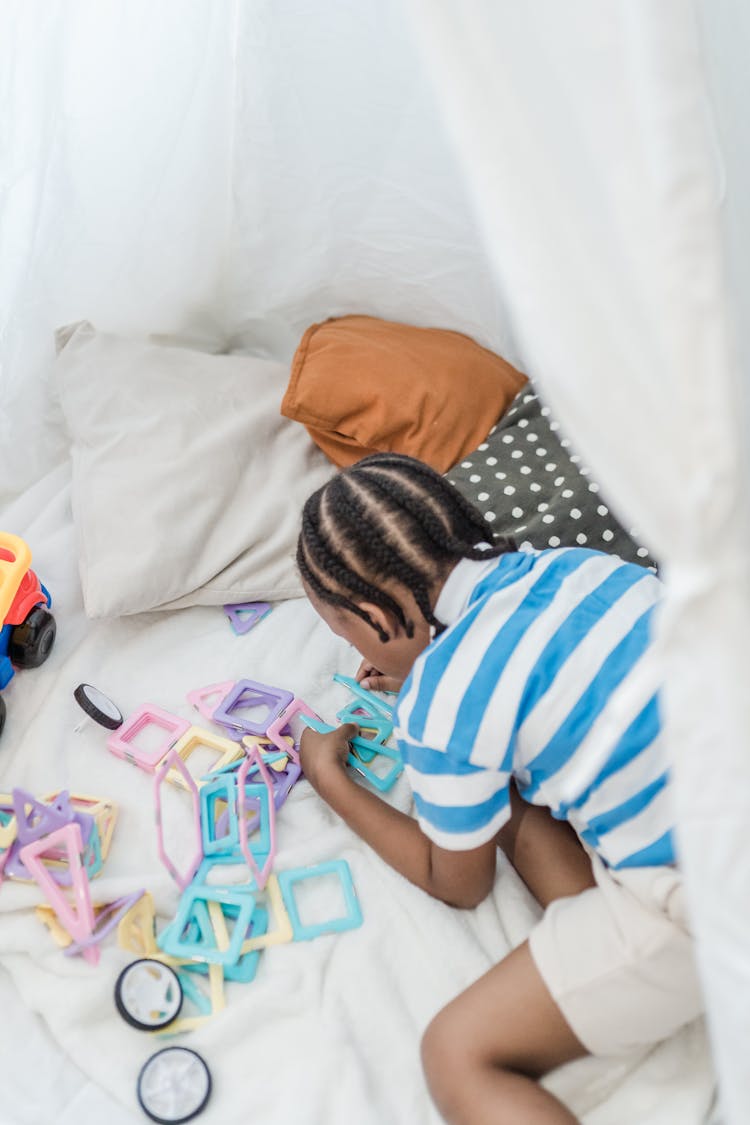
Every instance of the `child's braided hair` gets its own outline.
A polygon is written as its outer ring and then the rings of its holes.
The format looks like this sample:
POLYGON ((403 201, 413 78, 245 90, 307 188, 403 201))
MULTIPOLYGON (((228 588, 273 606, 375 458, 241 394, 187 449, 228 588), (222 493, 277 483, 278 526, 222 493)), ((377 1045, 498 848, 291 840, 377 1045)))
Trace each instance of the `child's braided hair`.
POLYGON ((444 627, 435 619, 430 603, 430 590, 461 558, 484 559, 515 549, 514 541, 494 535, 486 521, 449 481, 423 462, 401 454, 381 453, 370 455, 336 475, 308 498, 303 510, 296 560, 303 580, 322 602, 350 610, 373 627, 383 642, 389 639, 384 630, 357 603, 366 600, 393 614, 411 638, 415 626, 406 617, 400 605, 382 587, 381 580, 396 580, 410 589, 425 620, 439 631, 444 627))

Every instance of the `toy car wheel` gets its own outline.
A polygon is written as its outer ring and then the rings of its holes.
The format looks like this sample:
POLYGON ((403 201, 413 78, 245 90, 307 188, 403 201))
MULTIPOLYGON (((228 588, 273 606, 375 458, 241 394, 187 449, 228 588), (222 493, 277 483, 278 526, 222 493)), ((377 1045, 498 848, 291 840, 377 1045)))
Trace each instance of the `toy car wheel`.
POLYGON ((56 624, 51 612, 37 604, 29 613, 23 623, 15 627, 12 631, 8 651, 8 655, 12 663, 19 668, 34 668, 40 666, 48 657, 54 642, 56 631, 56 624))
POLYGON ((116 1006, 121 1016, 132 1026, 140 1030, 154 1031, 165 1027, 174 1021, 182 1007, 183 993, 178 976, 170 967, 154 959, 146 958, 134 961, 121 972, 116 982, 114 992, 116 1006))
POLYGON ((6 706, 4 701, 0 695, 0 732, 1 734, 5 723, 6 713, 6 706))
POLYGON ((143 1066, 137 1080, 137 1095, 140 1106, 149 1117, 160 1125, 178 1125, 195 1117, 204 1109, 211 1092, 211 1075, 206 1063, 198 1053, 188 1048, 175 1046, 165 1048, 150 1057, 143 1066))
POLYGON ((74 691, 74 698, 85 713, 101 726, 111 730, 118 729, 124 722, 123 715, 111 699, 93 685, 83 683, 78 685, 74 691))

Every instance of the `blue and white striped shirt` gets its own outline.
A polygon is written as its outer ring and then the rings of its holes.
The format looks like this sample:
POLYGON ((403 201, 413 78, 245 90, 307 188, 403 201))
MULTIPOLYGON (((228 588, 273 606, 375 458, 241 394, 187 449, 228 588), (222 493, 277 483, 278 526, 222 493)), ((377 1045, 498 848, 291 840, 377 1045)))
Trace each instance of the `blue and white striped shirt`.
POLYGON ((652 613, 660 595, 660 582, 651 572, 613 556, 582 548, 516 552, 480 561, 462 560, 449 575, 436 604, 435 616, 449 627, 419 655, 396 701, 396 732, 423 832, 439 846, 453 851, 475 848, 492 838, 510 817, 510 778, 526 801, 548 807, 556 818, 568 820, 580 837, 612 868, 674 863, 672 804, 667 763, 660 727, 658 696, 660 674, 652 644, 652 613))

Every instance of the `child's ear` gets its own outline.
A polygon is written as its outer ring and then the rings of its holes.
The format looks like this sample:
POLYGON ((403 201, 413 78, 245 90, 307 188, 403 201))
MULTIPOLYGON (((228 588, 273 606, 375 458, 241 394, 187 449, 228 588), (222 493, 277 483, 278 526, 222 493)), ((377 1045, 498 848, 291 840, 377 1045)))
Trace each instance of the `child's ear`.
POLYGON ((388 640, 392 639, 397 635, 400 630, 399 624, 392 615, 380 606, 373 603, 361 602, 358 604, 360 609, 368 615, 372 622, 382 630, 388 640))

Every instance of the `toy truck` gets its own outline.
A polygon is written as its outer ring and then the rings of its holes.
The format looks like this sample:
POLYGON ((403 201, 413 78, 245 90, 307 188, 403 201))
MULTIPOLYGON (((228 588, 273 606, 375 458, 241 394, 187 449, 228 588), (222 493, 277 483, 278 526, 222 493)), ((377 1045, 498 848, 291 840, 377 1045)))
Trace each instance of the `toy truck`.
MULTIPOLYGON (((16 668, 36 668, 47 659, 55 639, 56 627, 54 618, 50 612, 51 596, 30 568, 31 552, 25 541, 16 535, 0 531, 0 691, 5 688, 13 676, 16 668)), ((0 733, 4 725, 6 710, 4 700, 0 694, 0 733)))

